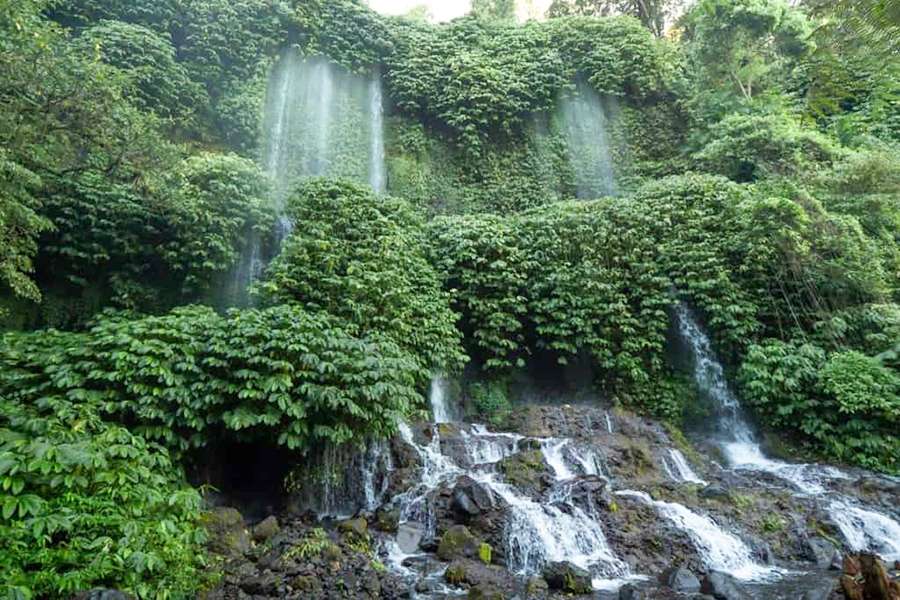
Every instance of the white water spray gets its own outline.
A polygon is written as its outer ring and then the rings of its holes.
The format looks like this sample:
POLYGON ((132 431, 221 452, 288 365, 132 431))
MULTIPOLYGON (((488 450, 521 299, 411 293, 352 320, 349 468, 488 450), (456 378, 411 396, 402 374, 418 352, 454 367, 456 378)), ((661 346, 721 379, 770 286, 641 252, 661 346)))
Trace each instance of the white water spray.
POLYGON ((707 485, 706 481, 698 477, 691 467, 682 453, 676 449, 668 449, 666 456, 662 456, 662 462, 664 469, 669 477, 678 482, 693 483, 703 485, 707 485))
POLYGON ((589 85, 578 83, 574 95, 561 97, 559 103, 559 115, 569 151, 569 161, 575 176, 577 198, 595 198, 616 194, 617 190, 608 135, 610 120, 604 102, 589 85))

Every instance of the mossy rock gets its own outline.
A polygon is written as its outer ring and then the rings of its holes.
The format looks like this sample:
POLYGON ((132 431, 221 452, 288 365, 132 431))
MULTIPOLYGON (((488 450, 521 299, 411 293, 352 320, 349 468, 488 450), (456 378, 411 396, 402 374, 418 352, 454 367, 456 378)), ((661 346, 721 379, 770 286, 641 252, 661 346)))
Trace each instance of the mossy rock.
POLYGON ((460 561, 453 561, 447 568, 444 574, 445 581, 452 585, 457 585, 465 583, 467 579, 467 573, 465 565, 460 561))
POLYGON ((446 531, 441 538, 437 551, 437 555, 440 559, 448 561, 463 557, 471 558, 477 555, 479 550, 480 544, 479 540, 470 532, 468 528, 462 525, 455 525, 446 531))
POLYGON ((478 555, 480 559, 483 563, 487 565, 491 564, 492 560, 492 548, 490 544, 483 542, 479 545, 478 551, 478 555))
POLYGON ((547 468, 542 453, 539 449, 534 449, 515 454, 501 461, 498 466, 508 482, 516 487, 526 489, 537 486, 540 490, 542 477, 547 468))

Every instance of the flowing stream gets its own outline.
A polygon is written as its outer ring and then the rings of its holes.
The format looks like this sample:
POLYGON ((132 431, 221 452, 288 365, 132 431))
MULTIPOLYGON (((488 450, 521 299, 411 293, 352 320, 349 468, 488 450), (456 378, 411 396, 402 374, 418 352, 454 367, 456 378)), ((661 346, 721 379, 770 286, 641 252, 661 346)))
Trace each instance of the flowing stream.
POLYGON ((859 506, 858 502, 828 490, 827 482, 850 477, 834 467, 811 464, 792 464, 766 457, 749 422, 745 416, 738 400, 728 385, 723 368, 713 352, 710 340, 689 308, 682 303, 676 306, 676 318, 679 333, 690 352, 694 362, 694 377, 700 389, 710 400, 717 415, 717 428, 713 436, 733 469, 766 472, 778 477, 804 495, 828 498, 826 509, 852 549, 876 552, 889 561, 900 559, 900 524, 884 514, 859 506))
POLYGON ((570 165, 574 174, 577 197, 587 199, 617 194, 617 190, 609 139, 610 113, 609 107, 611 100, 605 101, 588 85, 579 82, 573 94, 561 97, 558 106, 558 116, 568 149, 570 165))

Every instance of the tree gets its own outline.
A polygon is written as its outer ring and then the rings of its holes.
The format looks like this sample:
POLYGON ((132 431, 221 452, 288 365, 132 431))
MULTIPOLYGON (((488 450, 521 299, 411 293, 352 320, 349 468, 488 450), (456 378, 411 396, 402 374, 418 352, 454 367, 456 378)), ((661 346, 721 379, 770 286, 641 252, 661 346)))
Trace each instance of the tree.
POLYGON ((515 0, 472 0, 472 13, 479 18, 498 21, 514 21, 516 17, 516 5, 515 0))
POLYGON ((547 13, 548 18, 571 16, 597 16, 630 15, 639 19, 641 23, 658 37, 664 35, 667 23, 681 3, 680 0, 553 0, 547 13))
POLYGON ((789 6, 784 0, 701 0, 680 19, 690 73, 695 89, 700 90, 694 99, 695 106, 706 120, 713 121, 732 110, 745 109, 764 96, 778 96, 783 92, 782 81, 788 68, 812 50, 813 45, 809 38, 812 31, 811 23, 802 12, 789 6))

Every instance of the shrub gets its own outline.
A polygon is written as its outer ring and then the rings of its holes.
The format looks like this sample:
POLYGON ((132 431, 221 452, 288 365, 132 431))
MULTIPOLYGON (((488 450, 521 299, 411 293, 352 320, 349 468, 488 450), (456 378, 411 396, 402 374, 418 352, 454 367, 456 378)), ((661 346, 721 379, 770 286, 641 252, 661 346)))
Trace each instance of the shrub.
POLYGON ((199 525, 200 495, 184 485, 181 471, 164 449, 119 426, 102 421, 96 406, 70 400, 60 393, 22 402, 8 399, 8 395, 0 393, 0 538, 0 570, 3 574, 0 593, 9 598, 70 598, 75 592, 96 587, 114 587, 143 598, 187 597, 203 583, 204 556, 202 549, 205 533, 199 525))
POLYGON ((326 441, 338 444, 387 435, 422 398, 417 389, 418 361, 377 331, 357 338, 330 316, 310 314, 297 306, 280 306, 263 310, 234 311, 223 317, 207 307, 183 307, 161 317, 106 316, 87 333, 44 332, 6 335, 0 348, 0 396, 26 404, 59 397, 87 403, 134 426, 134 431, 178 449, 202 446, 213 436, 227 434, 235 438, 262 439, 304 451, 326 441))

